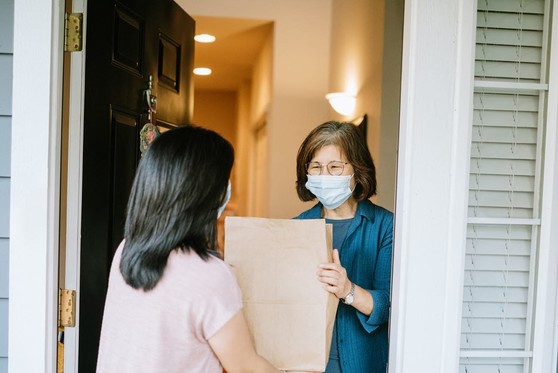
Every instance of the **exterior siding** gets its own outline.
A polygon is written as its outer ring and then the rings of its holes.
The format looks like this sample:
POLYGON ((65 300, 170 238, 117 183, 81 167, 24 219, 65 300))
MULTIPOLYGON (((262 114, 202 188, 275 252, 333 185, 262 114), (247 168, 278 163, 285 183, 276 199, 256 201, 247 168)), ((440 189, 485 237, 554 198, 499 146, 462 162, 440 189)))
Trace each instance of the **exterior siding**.
POLYGON ((0 373, 8 373, 8 311, 9 301, 8 297, 9 291, 9 227, 10 205, 10 186, 11 136, 12 90, 13 52, 13 32, 14 0, 0 0, 0 373))

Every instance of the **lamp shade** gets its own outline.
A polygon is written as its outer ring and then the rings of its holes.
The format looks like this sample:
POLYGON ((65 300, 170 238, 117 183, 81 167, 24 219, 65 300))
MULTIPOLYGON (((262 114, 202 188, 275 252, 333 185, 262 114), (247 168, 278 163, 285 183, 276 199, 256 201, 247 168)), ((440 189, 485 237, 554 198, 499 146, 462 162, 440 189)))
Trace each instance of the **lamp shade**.
POLYGON ((354 112, 356 105, 356 99, 355 95, 345 92, 335 92, 326 94, 326 98, 329 102, 333 109, 338 113, 345 116, 352 114, 354 112))

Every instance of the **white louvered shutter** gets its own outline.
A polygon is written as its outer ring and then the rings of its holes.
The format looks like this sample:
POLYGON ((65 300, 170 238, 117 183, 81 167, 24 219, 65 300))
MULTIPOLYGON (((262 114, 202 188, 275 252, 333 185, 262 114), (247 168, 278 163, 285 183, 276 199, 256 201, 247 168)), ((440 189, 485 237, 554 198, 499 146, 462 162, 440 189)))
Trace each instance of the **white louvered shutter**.
POLYGON ((479 0, 477 12, 474 107, 469 188, 469 202, 461 334, 460 373, 530 373, 534 306, 538 230, 540 225, 540 211, 542 150, 545 122, 546 66, 550 8, 552 0, 479 0))

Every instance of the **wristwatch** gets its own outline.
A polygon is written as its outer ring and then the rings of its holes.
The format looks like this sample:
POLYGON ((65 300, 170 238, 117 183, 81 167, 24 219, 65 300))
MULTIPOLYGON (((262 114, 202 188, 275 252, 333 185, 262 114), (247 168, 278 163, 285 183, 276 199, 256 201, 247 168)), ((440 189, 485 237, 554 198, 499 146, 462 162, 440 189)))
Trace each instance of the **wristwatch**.
POLYGON ((353 303, 354 299, 355 288, 355 284, 351 282, 351 286, 349 294, 344 298, 341 298, 341 301, 346 304, 349 305, 350 305, 353 303))

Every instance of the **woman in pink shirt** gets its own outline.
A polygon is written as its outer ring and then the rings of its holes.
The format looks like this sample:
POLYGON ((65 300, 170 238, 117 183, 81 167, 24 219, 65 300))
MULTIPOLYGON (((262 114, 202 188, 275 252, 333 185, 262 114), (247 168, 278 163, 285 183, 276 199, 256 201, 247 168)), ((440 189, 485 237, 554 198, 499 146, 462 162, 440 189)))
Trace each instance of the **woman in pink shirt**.
POLYGON ((102 327, 97 369, 97 373, 114 372, 163 372, 222 373, 223 366, 229 373, 242 372, 280 372, 255 352, 242 310, 241 292, 230 269, 219 257, 217 249, 217 220, 230 196, 229 179, 234 157, 233 146, 215 132, 195 126, 185 126, 164 133, 154 141, 140 162, 129 198, 124 240, 116 252, 111 269, 102 327))

